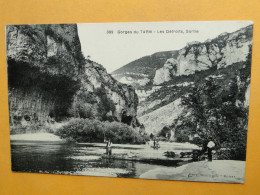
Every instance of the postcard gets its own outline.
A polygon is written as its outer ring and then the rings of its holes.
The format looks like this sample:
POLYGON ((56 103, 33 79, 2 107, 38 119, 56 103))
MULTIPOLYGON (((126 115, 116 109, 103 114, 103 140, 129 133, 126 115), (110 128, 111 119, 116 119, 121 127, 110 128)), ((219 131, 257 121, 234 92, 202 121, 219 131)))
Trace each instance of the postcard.
POLYGON ((12 171, 17 172, 60 174, 165 180, 175 180, 209 182, 244 183, 247 137, 253 31, 253 21, 194 21, 192 22, 158 22, 112 23, 48 24, 12 25, 6 26, 6 52, 8 75, 9 115, 12 171))

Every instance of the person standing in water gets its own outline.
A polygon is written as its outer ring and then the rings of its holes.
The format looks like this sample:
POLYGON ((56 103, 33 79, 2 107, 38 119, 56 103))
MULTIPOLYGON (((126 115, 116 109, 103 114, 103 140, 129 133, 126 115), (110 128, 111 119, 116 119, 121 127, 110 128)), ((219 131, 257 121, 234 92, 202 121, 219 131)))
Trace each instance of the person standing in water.
POLYGON ((107 142, 106 140, 106 154, 108 155, 112 155, 112 143, 110 139, 109 138, 107 142))
POLYGON ((202 147, 202 149, 199 154, 199 156, 202 156, 206 151, 208 156, 208 161, 210 161, 211 163, 212 159, 212 151, 215 146, 215 143, 211 140, 213 140, 212 137, 208 137, 210 138, 204 140, 202 147))
POLYGON ((154 149, 156 146, 156 139, 154 137, 153 144, 154 149))
POLYGON ((157 137, 156 144, 156 149, 160 148, 159 141, 159 139, 157 137))
POLYGON ((212 137, 210 137, 207 145, 208 153, 208 161, 210 161, 211 163, 212 159, 212 151, 215 146, 215 144, 212 140, 212 137))

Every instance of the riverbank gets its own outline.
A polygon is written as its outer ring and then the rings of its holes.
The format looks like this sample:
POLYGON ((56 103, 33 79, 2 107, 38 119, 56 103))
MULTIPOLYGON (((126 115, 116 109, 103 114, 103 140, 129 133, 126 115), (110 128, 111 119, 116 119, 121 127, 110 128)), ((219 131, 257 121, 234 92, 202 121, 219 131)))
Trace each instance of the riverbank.
MULTIPOLYGON (((152 144, 153 146, 153 141, 151 141, 144 144, 138 144, 140 145, 134 144, 114 144, 113 142, 113 148, 118 148, 116 147, 124 146, 124 148, 143 149, 144 147, 148 148, 157 153, 157 151, 166 151, 172 149, 174 149, 176 153, 178 153, 182 151, 190 151, 194 149, 200 149, 199 147, 193 144, 188 143, 164 142, 160 142, 160 146, 159 150, 157 150, 151 149, 152 144)), ((10 135, 10 140, 13 141, 61 141, 65 141, 65 140, 54 134, 45 132, 46 133, 34 133, 22 134, 18 134, 10 135)), ((78 143, 76 144, 83 145, 89 145, 97 147, 105 147, 104 143, 78 143)))
POLYGON ((154 169, 142 174, 139 178, 148 179, 174 180, 196 181, 207 182, 219 182, 240 183, 244 183, 245 161, 223 160, 213 160, 212 162, 204 161, 190 163, 176 168, 170 167, 172 168, 162 168, 154 169))
MULTIPOLYGON (((152 141, 145 144, 140 145, 126 144, 112 144, 112 155, 110 156, 105 154, 105 143, 76 143, 74 144, 81 148, 83 152, 88 150, 90 148, 94 148, 98 149, 93 151, 93 155, 98 155, 98 158, 102 158, 104 160, 112 160, 135 161, 142 162, 152 164, 171 166, 171 167, 180 165, 191 161, 191 158, 180 158, 180 152, 189 152, 195 149, 198 149, 198 146, 188 143, 161 142, 160 143, 160 148, 156 149, 153 148, 153 142, 152 141), (173 157, 167 157, 164 153, 168 151, 174 152, 175 156, 173 157)), ((23 142, 39 142, 58 143, 62 143, 66 142, 66 141, 53 134, 49 133, 33 133, 31 134, 21 134, 11 135, 10 137, 13 145, 16 144, 20 144, 23 142)), ((86 155, 81 156, 77 156, 77 159, 85 159, 86 155)), ((88 153, 92 153, 91 151, 88 153)))
POLYGON ((65 141, 60 138, 60 137, 50 133, 32 133, 28 134, 20 134, 10 135, 10 140, 13 141, 51 141, 55 142, 57 141, 61 142, 59 141, 65 141))
POLYGON ((53 134, 46 133, 42 134, 34 133, 35 134, 11 135, 12 165, 12 170, 18 172, 50 173, 57 174, 84 175, 132 178, 136 178, 150 170, 157 169, 157 168, 162 169, 167 167, 171 167, 173 168, 190 162, 188 158, 179 159, 178 153, 185 151, 190 151, 197 146, 186 143, 160 142, 160 148, 154 149, 151 147, 152 143, 144 145, 118 144, 112 144, 112 156, 106 155, 105 143, 72 143, 68 144, 57 141, 48 141, 51 140, 60 140, 53 136, 53 134), (165 151, 173 151, 177 154, 174 158, 169 158, 163 155, 165 151))

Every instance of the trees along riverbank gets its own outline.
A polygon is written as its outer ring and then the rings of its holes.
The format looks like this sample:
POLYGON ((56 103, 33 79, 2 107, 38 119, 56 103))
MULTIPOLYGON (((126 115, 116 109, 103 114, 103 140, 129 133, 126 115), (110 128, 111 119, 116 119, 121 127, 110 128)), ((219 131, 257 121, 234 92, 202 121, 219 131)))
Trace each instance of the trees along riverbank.
POLYGON ((117 122, 101 121, 93 119, 80 119, 72 119, 65 125, 56 131, 54 135, 58 135, 61 138, 69 141, 82 142, 104 142, 104 140, 109 139, 114 143, 125 144, 144 144, 150 138, 146 134, 142 133, 128 125, 123 123, 117 122))

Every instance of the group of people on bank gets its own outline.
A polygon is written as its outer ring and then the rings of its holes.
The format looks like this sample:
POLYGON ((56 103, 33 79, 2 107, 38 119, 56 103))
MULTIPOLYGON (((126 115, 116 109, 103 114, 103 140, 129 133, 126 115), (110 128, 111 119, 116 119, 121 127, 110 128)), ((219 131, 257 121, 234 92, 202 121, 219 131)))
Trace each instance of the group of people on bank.
MULTIPOLYGON (((215 142, 214 144, 212 137, 211 137, 203 143, 202 149, 200 153, 200 155, 202 155, 207 152, 208 157, 208 161, 212 161, 212 151, 215 146, 215 142)), ((112 155, 112 142, 109 138, 108 140, 104 140, 104 141, 106 144, 106 154, 108 155, 112 155)), ((153 142, 152 148, 156 149, 160 148, 159 141, 158 139, 154 139, 153 142)))
POLYGON ((158 139, 154 139, 153 142, 153 148, 156 149, 160 148, 159 141, 158 139))

